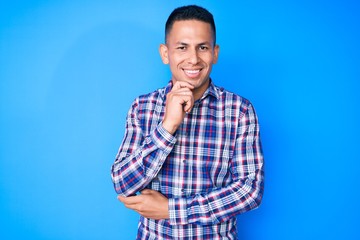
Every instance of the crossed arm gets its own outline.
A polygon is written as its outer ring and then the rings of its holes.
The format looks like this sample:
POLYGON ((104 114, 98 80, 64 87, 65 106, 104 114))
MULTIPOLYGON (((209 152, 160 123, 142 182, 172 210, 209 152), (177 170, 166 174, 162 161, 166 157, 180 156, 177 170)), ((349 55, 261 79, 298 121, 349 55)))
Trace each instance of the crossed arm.
MULTIPOLYGON (((257 207, 261 201, 263 189, 263 165, 257 120, 252 108, 247 111, 247 117, 244 121, 243 126, 248 125, 237 141, 236 148, 230 171, 233 176, 234 182, 227 187, 215 189, 207 194, 199 194, 186 198, 168 199, 159 192, 147 189, 142 190, 156 176, 175 143, 175 139, 172 135, 173 130, 177 128, 176 124, 181 124, 182 118, 177 122, 172 119, 171 124, 164 119, 161 126, 158 126, 152 134, 143 139, 136 118, 130 117, 128 121, 126 142, 136 146, 136 150, 130 150, 131 154, 123 153, 113 165, 112 174, 115 188, 119 194, 118 198, 126 207, 135 211, 147 218, 156 219, 170 219, 170 224, 186 224, 190 223, 209 224, 225 221, 239 213, 245 212, 257 207), (246 163, 248 167, 241 169, 241 163, 246 163), (133 196, 137 191, 141 191, 139 195, 133 196), (253 119, 249 124, 249 118, 253 119)), ((188 103, 191 111, 193 100, 188 94, 191 89, 183 89, 172 96, 184 113, 184 105, 188 103), (182 95, 188 99, 181 99, 182 95)), ((176 110, 173 106, 170 110, 176 110)), ((176 90, 176 85, 172 88, 176 90)), ((177 89, 185 88, 181 86, 177 89)))
MULTIPOLYGON (((194 103, 194 97, 192 93, 193 86, 186 82, 176 82, 167 96, 165 115, 162 125, 164 131, 160 131, 169 138, 172 137, 165 133, 173 134, 182 122, 186 112, 190 112, 194 103)), ((127 197, 118 195, 118 199, 128 208, 133 210, 145 217, 153 219, 169 219, 168 200, 165 196, 158 192, 150 189, 141 190, 141 195, 127 197)), ((130 124, 135 130, 137 126, 134 124, 130 124)))

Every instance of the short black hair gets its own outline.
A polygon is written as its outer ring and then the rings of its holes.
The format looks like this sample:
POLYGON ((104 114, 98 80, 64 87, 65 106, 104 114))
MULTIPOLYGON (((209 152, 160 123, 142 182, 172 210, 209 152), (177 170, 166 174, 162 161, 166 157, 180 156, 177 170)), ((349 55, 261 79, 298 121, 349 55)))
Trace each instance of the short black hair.
POLYGON ((216 29, 214 19, 212 14, 206 9, 202 7, 195 5, 189 5, 187 6, 179 7, 173 10, 173 11, 169 16, 166 22, 165 29, 165 42, 167 42, 167 37, 173 26, 174 22, 178 21, 187 20, 196 20, 201 21, 207 23, 209 23, 213 32, 214 46, 216 42, 216 29))

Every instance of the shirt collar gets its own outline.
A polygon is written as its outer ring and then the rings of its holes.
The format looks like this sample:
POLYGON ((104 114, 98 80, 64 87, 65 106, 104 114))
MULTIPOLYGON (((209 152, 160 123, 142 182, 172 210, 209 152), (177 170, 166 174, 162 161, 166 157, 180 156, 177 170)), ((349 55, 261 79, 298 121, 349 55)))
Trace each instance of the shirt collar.
POLYGON ((205 98, 209 95, 215 97, 217 100, 219 97, 219 93, 218 89, 214 84, 212 80, 213 79, 210 79, 210 83, 208 88, 200 99, 201 100, 205 98))

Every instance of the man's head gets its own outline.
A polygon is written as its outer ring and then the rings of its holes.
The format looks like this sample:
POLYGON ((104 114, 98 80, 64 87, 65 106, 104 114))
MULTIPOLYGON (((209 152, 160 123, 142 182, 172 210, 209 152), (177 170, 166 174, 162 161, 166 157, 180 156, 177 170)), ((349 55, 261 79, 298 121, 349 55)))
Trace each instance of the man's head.
POLYGON ((170 14, 167 20, 165 27, 165 42, 167 42, 167 37, 171 30, 173 26, 174 22, 178 21, 191 20, 196 20, 210 24, 212 30, 213 36, 214 46, 216 42, 216 29, 214 19, 212 14, 207 10, 206 9, 199 6, 193 5, 188 5, 190 6, 185 6, 177 8, 170 14))
POLYGON ((166 25, 166 43, 160 45, 160 54, 164 64, 169 64, 172 75, 172 79, 173 83, 180 81, 184 81, 189 83, 194 86, 193 92, 195 99, 201 97, 209 85, 209 77, 212 69, 212 65, 217 62, 219 50, 219 46, 215 44, 215 26, 213 17, 206 9, 193 5, 175 9, 168 18, 166 25))

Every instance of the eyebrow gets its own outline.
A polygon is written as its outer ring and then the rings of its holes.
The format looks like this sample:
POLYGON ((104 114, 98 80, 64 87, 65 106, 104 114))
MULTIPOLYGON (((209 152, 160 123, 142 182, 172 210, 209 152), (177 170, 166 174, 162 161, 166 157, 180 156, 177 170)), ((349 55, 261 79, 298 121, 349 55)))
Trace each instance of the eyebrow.
MULTIPOLYGON (((206 42, 202 42, 198 44, 196 44, 197 46, 206 45, 211 45, 209 46, 213 45, 209 42, 207 40, 206 42)), ((176 45, 180 45, 187 46, 190 44, 183 42, 176 42, 176 45)))

